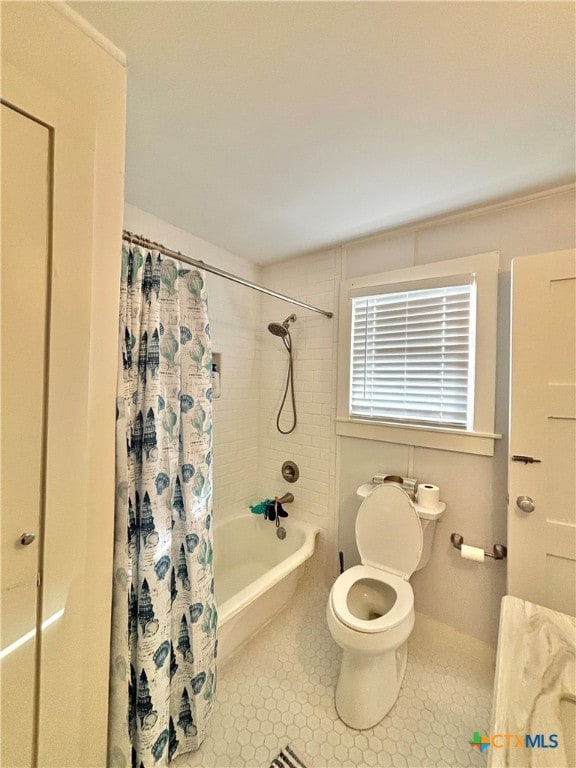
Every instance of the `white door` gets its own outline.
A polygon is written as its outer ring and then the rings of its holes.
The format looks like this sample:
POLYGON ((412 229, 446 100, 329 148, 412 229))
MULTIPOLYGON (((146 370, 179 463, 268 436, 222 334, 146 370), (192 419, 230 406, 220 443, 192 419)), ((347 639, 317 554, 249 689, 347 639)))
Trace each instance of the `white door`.
POLYGON ((1 238, 1 408, 2 420, 1 443, 0 569, 0 654, 1 728, 0 765, 15 768, 31 765, 34 739, 37 597, 37 583, 41 545, 44 462, 44 421, 48 252, 49 195, 48 190, 49 156, 49 132, 47 128, 3 104, 1 110, 1 193, 2 197, 1 238))
POLYGON ((511 399, 508 525, 508 593, 571 615, 576 615, 576 262, 576 251, 564 251, 515 259, 512 268, 512 320, 511 399))
POLYGON ((17 626, 9 624, 32 596, 32 583, 16 575, 18 555, 35 560, 41 550, 42 574, 41 598, 36 609, 38 635, 2 660, 12 664, 24 648, 33 657, 12 683, 2 679, 2 768, 28 765, 31 752, 40 767, 76 768, 106 765, 114 504, 114 455, 117 330, 123 198, 125 75, 123 56, 99 34, 92 35, 65 3, 3 2, 0 35, 2 100, 18 109, 9 116, 20 121, 16 127, 3 131, 3 160, 12 171, 2 175, 3 211, 11 199, 19 201, 21 218, 12 236, 8 224, 5 235, 14 243, 14 250, 3 243, 2 384, 13 388, 2 392, 3 435, 2 480, 8 479, 9 503, 2 487, 2 522, 8 520, 4 534, 8 555, 1 551, 3 575, 20 585, 1 597, 14 600, 2 628, 16 639, 34 627, 23 620, 17 626), (27 517, 34 511, 35 467, 44 463, 43 522, 40 538, 24 549, 14 548, 15 538, 35 523, 27 517), (32 126, 48 137, 50 165, 28 186, 30 149, 25 133, 32 126), (23 368, 6 358, 25 351, 35 354, 42 349, 40 326, 29 334, 28 322, 40 322, 49 318, 48 350, 23 368), (50 262, 35 249, 32 218, 37 214, 46 229, 37 244, 49 242, 50 262), (34 387, 42 388, 42 366, 46 365, 45 427, 42 431, 34 387), (36 282, 43 266, 49 265, 49 317, 36 282), (36 718, 32 727, 27 714, 31 676, 36 675, 36 718), (37 199, 49 183, 50 217, 37 199), (8 278, 3 270, 9 251, 16 257, 8 278), (11 133, 17 136, 10 149, 4 142, 11 133), (13 514, 18 525, 9 525, 13 514))

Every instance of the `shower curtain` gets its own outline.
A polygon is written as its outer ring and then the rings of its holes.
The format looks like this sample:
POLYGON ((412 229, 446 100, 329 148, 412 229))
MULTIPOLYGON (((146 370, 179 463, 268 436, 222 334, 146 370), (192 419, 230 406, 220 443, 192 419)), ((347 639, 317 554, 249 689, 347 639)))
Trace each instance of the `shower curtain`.
POLYGON ((124 242, 122 256, 116 450, 116 504, 109 728, 109 765, 139 768, 169 764, 177 754, 197 749, 203 740, 211 713, 214 693, 217 619, 212 571, 211 486, 212 415, 211 410, 211 352, 204 273, 144 248, 124 242))

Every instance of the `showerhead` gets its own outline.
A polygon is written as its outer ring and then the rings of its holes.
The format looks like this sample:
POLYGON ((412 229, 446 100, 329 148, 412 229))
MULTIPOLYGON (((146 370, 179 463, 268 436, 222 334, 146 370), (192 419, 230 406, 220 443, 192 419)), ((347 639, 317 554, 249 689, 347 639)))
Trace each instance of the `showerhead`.
MULTIPOLYGON (((276 427, 281 434, 289 434, 293 432, 296 427, 297 422, 296 405, 294 390, 294 386, 292 340, 289 328, 290 323, 296 322, 296 314, 291 314, 281 323, 270 323, 267 327, 270 333, 281 338, 284 346, 288 354, 288 363, 286 383, 284 392, 277 416, 276 423, 276 427), (280 420, 289 391, 290 389, 293 417, 293 422, 291 427, 285 430, 280 425, 280 420)), ((279 537, 282 537, 279 527, 279 537)))
POLYGON ((271 323, 267 325, 269 332, 275 335, 283 338, 288 334, 288 330, 280 323, 271 323))
POLYGON ((289 324, 295 322, 297 318, 295 314, 291 314, 281 323, 271 323, 267 326, 270 333, 279 337, 284 338, 289 334, 289 324))

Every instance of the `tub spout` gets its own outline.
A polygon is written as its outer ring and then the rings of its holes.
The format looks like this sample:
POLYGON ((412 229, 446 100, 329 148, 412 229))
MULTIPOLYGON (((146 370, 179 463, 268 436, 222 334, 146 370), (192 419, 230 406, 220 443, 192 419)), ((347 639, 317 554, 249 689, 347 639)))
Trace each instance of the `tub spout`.
POLYGON ((278 503, 282 504, 291 503, 294 501, 294 495, 290 492, 286 492, 282 497, 278 498, 277 499, 278 503))

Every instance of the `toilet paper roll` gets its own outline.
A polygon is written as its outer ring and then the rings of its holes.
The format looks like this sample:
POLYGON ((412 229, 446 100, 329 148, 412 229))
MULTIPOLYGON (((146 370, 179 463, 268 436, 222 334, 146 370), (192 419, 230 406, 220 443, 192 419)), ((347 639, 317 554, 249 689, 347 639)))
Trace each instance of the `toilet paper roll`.
POLYGON ((485 556, 484 550, 478 547, 470 546, 462 543, 461 548, 461 558, 471 560, 478 562, 484 562, 485 556))
POLYGON ((431 484, 423 483, 425 484, 419 484, 417 490, 417 502, 420 506, 433 509, 438 507, 440 501, 439 497, 440 491, 438 486, 431 484))

